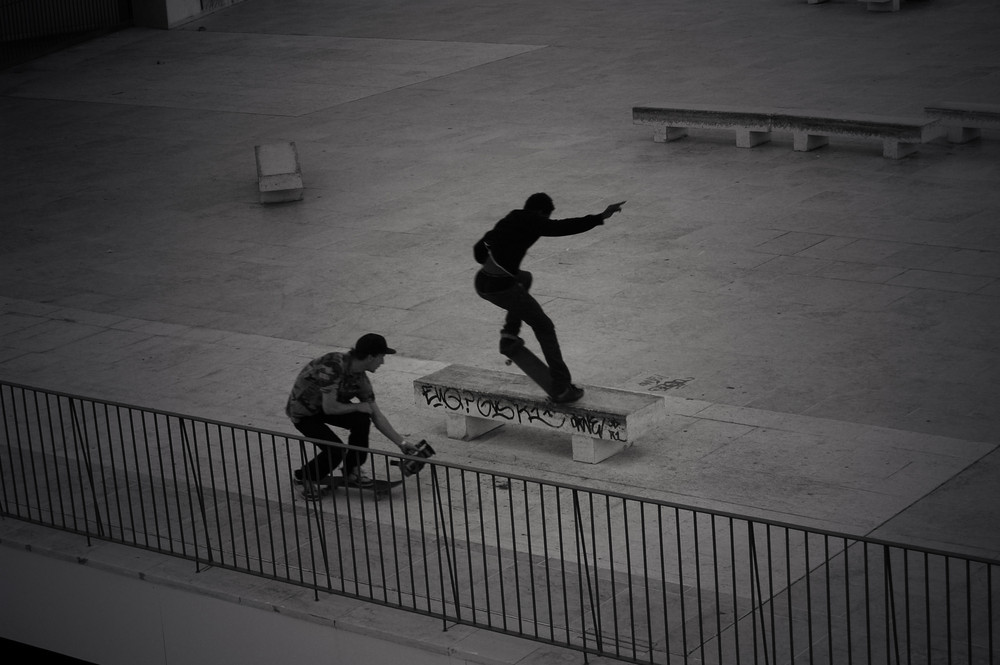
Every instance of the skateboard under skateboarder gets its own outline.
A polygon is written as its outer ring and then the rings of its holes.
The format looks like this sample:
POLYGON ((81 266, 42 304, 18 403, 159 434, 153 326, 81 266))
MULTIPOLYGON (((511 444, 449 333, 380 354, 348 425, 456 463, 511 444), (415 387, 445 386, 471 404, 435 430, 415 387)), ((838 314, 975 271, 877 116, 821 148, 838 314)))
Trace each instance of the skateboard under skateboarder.
POLYGON ((585 394, 582 389, 572 384, 571 374, 563 359, 554 325, 535 298, 529 292, 532 282, 532 274, 519 268, 530 246, 542 237, 559 237, 584 233, 599 225, 621 209, 624 202, 611 204, 601 213, 578 218, 556 220, 550 219, 555 207, 548 194, 536 193, 528 198, 522 209, 512 211, 502 219, 474 245, 474 257, 482 266, 475 276, 475 288, 479 296, 506 311, 505 323, 501 332, 500 351, 522 366, 517 355, 524 343, 519 336, 522 322, 531 327, 540 345, 549 370, 550 386, 538 381, 556 403, 567 403, 579 400, 585 394))

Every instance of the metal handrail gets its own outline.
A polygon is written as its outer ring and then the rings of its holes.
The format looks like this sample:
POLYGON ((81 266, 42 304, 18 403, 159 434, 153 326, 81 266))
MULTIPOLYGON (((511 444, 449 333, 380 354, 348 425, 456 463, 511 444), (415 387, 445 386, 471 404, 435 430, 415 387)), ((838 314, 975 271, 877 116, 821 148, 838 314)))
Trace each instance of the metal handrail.
MULTIPOLYGON (((271 431, 0 381, 0 514, 60 529, 222 567, 439 618, 631 662, 667 663, 900 662, 997 662, 998 561, 633 496, 431 459, 420 474, 407 479, 382 501, 368 491, 342 490, 315 504, 302 499, 290 475, 323 442, 271 431)), ((375 476, 397 476, 402 454, 370 450, 366 464, 375 476)))

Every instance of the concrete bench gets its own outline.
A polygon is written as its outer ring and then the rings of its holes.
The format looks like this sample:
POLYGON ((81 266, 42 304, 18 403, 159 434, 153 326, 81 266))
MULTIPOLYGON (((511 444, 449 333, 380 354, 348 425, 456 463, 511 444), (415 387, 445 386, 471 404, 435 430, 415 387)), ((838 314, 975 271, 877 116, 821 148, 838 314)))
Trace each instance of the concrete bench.
POLYGON ((938 120, 926 117, 903 117, 851 114, 832 115, 826 112, 789 109, 742 109, 727 106, 679 105, 651 106, 633 106, 633 123, 656 125, 654 140, 661 142, 675 140, 686 135, 688 127, 737 129, 737 147, 752 147, 769 141, 773 131, 787 131, 792 133, 794 151, 809 151, 828 144, 830 136, 838 135, 881 139, 883 145, 883 155, 888 158, 899 159, 915 151, 917 145, 935 139, 939 133, 938 120))
POLYGON ((712 105, 633 106, 633 124, 654 125, 654 141, 659 142, 673 141, 687 136, 688 128, 727 129, 736 131, 736 143, 738 147, 750 148, 770 140, 770 118, 772 111, 768 109, 757 109, 712 105))
POLYGON ((303 185, 296 147, 294 141, 259 145, 255 147, 260 203, 272 203, 302 200, 303 196, 303 185))
POLYGON ((786 130, 792 133, 794 151, 809 151, 828 144, 830 136, 845 136, 881 139, 883 146, 883 156, 892 159, 899 159, 916 151, 918 145, 934 139, 939 135, 938 121, 924 117, 900 117, 856 114, 832 115, 821 111, 784 110, 775 112, 771 120, 773 130, 786 130))
POLYGON ((1000 106, 992 105, 950 102, 941 102, 925 107, 925 112, 929 117, 938 121, 947 128, 948 140, 953 143, 964 143, 980 137, 982 129, 1000 129, 1000 106))
POLYGON ((587 387, 584 398, 572 404, 555 404, 526 376, 514 373, 455 365, 449 366, 413 381, 416 405, 442 413, 446 416, 447 435, 453 439, 470 440, 504 424, 514 424, 570 434, 572 438, 572 457, 576 462, 597 463, 623 450, 653 427, 665 410, 665 401, 662 396, 598 387, 587 387))

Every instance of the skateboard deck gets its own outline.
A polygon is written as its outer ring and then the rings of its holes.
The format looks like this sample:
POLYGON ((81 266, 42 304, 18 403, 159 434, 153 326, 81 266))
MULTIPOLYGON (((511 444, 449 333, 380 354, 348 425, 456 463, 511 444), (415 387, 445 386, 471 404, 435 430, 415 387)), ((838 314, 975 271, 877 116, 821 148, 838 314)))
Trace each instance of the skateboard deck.
POLYGON ((346 482, 342 475, 334 475, 328 481, 323 483, 325 488, 327 487, 332 490, 342 487, 374 492, 378 497, 389 493, 391 489, 403 483, 403 479, 394 480, 374 479, 371 485, 367 486, 360 486, 346 482))
POLYGON ((515 364, 550 396, 554 398, 550 371, 547 365, 525 346, 523 339, 501 346, 501 351, 508 359, 505 364, 515 364))

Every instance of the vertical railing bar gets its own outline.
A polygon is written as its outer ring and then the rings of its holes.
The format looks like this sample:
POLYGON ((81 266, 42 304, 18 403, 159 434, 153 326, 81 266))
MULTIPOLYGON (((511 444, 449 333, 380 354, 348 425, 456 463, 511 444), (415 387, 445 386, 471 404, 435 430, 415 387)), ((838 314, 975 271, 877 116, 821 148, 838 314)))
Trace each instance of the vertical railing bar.
MULTIPOLYGON (((666 658, 666 665, 670 665, 671 661, 670 627, 669 606, 667 592, 666 555, 666 544, 664 538, 663 513, 663 506, 657 503, 656 507, 658 543, 658 548, 659 552, 662 605, 664 625, 664 638, 666 658)), ((679 531, 679 525, 675 520, 674 527, 675 531, 679 531)), ((679 584, 677 588, 681 588, 679 584)))
POLYGON ((730 557, 730 561, 732 588, 733 612, 734 651, 736 660, 736 665, 741 665, 742 657, 740 646, 740 619, 741 615, 739 611, 738 600, 738 592, 737 569, 735 521, 731 516, 727 520, 729 528, 730 557))
MULTIPOLYGON (((479 519, 480 541, 482 545, 482 562, 484 586, 486 621, 487 626, 493 626, 492 607, 492 601, 490 589, 490 572, 488 560, 488 545, 483 507, 484 507, 482 486, 484 481, 483 473, 476 471, 476 495, 480 514, 479 519)), ((493 504, 496 504, 496 495, 495 476, 490 477, 493 496, 493 504)))
POLYGON ((767 604, 769 608, 770 619, 771 653, 776 664, 779 660, 776 621, 775 614, 774 568, 772 540, 772 528, 770 524, 766 524, 765 528, 767 552, 768 594, 767 604))
MULTIPOLYGON (((264 575, 264 554, 261 547, 260 534, 260 521, 257 504, 258 500, 255 479, 255 469, 260 468, 263 472, 263 460, 261 459, 259 465, 253 463, 249 436, 250 432, 246 429, 240 428, 242 436, 242 446, 246 460, 246 471, 248 487, 250 495, 250 512, 252 517, 254 544, 257 561, 256 571, 260 574, 264 575)), ((242 473, 237 473, 238 498, 248 569, 250 569, 250 536, 243 496, 243 486, 242 473)), ((237 460, 237 472, 239 469, 238 462, 240 445, 237 441, 236 428, 230 428, 232 433, 233 454, 234 460, 237 460)))
MULTIPOLYGON (((28 451, 32 478, 35 490, 36 510, 42 523, 55 523, 55 516, 52 507, 51 483, 49 479, 48 464, 44 464, 44 456, 45 452, 43 430, 39 405, 39 391, 33 391, 33 406, 35 428, 38 433, 38 446, 43 457, 42 472, 45 486, 44 491, 50 506, 50 520, 44 520, 42 513, 42 499, 39 489, 38 471, 35 456, 35 443, 31 434, 31 428, 30 419, 26 411, 25 415, 27 432, 29 440, 28 451)), ((90 532, 86 525, 85 517, 85 533, 89 536, 90 532)), ((74 509, 74 526, 76 526, 76 518, 74 509)), ((81 491, 83 491, 82 474, 81 476, 81 491)))
MULTIPOLYGON (((424 585, 425 591, 424 596, 427 602, 428 611, 433 611, 430 589, 430 576, 428 548, 427 538, 424 532, 424 525, 426 521, 424 508, 425 502, 422 486, 419 483, 416 487, 418 496, 417 499, 418 518, 421 531, 421 538, 420 542, 422 557, 421 556, 424 566, 424 585)), ((429 491, 431 495, 432 509, 433 506, 436 468, 437 464, 429 463, 429 472, 431 476, 431 488, 429 491)), ((443 629, 447 631, 447 623, 443 621, 443 629)))
MULTIPOLYGON (((99 519, 101 529, 107 529, 106 537, 111 537, 111 510, 105 475, 104 448, 101 444, 99 421, 96 402, 89 401, 90 410, 93 421, 94 439, 94 445, 97 451, 97 477, 92 474, 91 478, 95 500, 95 513, 101 518, 101 514, 99 499, 103 497, 103 519, 99 519), (101 492, 98 497, 96 480, 99 480, 101 492)), ((83 427, 86 429, 86 419, 83 427)))
MULTIPOLYGON (((197 541, 198 535, 198 525, 197 518, 200 513, 205 541, 205 549, 207 562, 211 565, 214 561, 201 479, 199 471, 200 461, 193 454, 187 430, 185 418, 177 418, 181 450, 185 479, 188 489, 189 510, 191 515, 193 536, 195 540, 194 547, 194 561, 202 563, 202 556, 199 550, 197 541), (194 500, 192 500, 192 489, 194 493, 194 500), (198 513, 194 512, 196 505, 198 513)), ((168 418, 168 432, 170 432, 169 425, 168 418)))
MULTIPOLYGON (((515 614, 518 624, 517 632, 523 631, 523 617, 521 603, 520 566, 518 552, 516 532, 517 532, 514 508, 514 491, 513 484, 511 483, 510 496, 508 507, 511 543, 511 555, 513 560, 514 580, 514 597, 516 601, 515 614)), ((524 481, 519 481, 523 485, 524 481)))
MULTIPOLYGON (((542 545, 543 551, 542 559, 544 572, 546 596, 546 604, 549 627, 549 639, 555 642, 555 621, 553 612, 552 583, 551 569, 549 564, 550 556, 548 538, 548 525, 547 512, 545 498, 545 486, 539 484, 539 508, 541 520, 542 545)), ((559 517, 557 513, 557 524, 559 517)))
MULTIPOLYGON (((65 528, 63 484, 59 471, 58 454, 56 448, 56 435, 53 423, 52 410, 50 405, 50 401, 47 395, 46 404, 46 411, 48 415, 48 428, 52 451, 53 460, 52 461, 53 471, 56 481, 56 488, 60 513, 63 514, 62 524, 65 528)), ((60 437, 63 443, 63 448, 62 453, 66 461, 67 471, 69 471, 69 461, 66 446, 65 436, 61 434, 60 437)), ((62 423, 60 401, 59 397, 55 396, 57 411, 60 416, 59 422, 62 423)), ((71 504, 71 511, 75 516, 75 506, 71 496, 70 500, 71 504)), ((66 478, 68 483, 71 479, 71 475, 66 478)), ((53 518, 52 522, 54 525, 55 521, 53 518)))
MULTIPOLYGON (((396 594, 396 604, 403 607, 403 590, 402 577, 400 573, 400 554, 399 541, 397 531, 396 510, 395 503, 390 500, 390 505, 388 510, 389 516, 389 525, 391 537, 393 564, 393 572, 397 587, 396 594)), ((406 481, 400 485, 403 503, 406 503, 407 494, 406 481)), ((383 458, 386 463, 384 468, 388 473, 389 463, 388 458, 383 458)), ((400 472, 403 466, 399 466, 400 472)))
POLYGON ((910 581, 910 550, 904 549, 902 553, 903 559, 904 608, 904 619, 906 632, 905 639, 905 645, 907 665, 912 665, 912 627, 911 604, 910 581))
MULTIPOLYGON (((438 577, 440 584, 441 601, 442 607, 441 612, 445 629, 447 628, 447 622, 445 574, 445 568, 442 561, 442 549, 450 560, 448 538, 444 530, 444 523, 443 506, 441 506, 440 487, 440 481, 438 477, 436 465, 432 465, 432 495, 435 531, 437 542, 438 577)), ((450 574, 450 565, 448 571, 450 574)))
MULTIPOLYGON (((246 517, 243 501, 242 480, 243 473, 240 472, 238 449, 236 442, 235 427, 229 426, 224 428, 220 425, 216 425, 216 431, 218 436, 219 464, 222 476, 223 490, 222 497, 225 503, 229 524, 229 534, 232 545, 232 561, 234 566, 238 567, 240 554, 236 551, 238 542, 236 525, 237 520, 234 514, 233 503, 237 502, 238 521, 243 540, 243 556, 246 568, 250 569, 250 561, 246 517), (234 493, 230 486, 230 474, 229 465, 226 453, 227 447, 226 436, 224 432, 228 432, 229 440, 232 444, 232 453, 233 475, 235 479, 236 489, 234 493)), ((219 542, 220 558, 224 561, 224 549, 221 537, 219 542)), ((217 497, 218 493, 215 489, 215 477, 213 471, 212 475, 213 497, 217 497)), ((206 430, 206 447, 211 449, 211 441, 206 430)), ((250 472, 250 467, 248 463, 246 471, 250 472)))
POLYGON ((530 516, 528 482, 526 481, 522 483, 522 487, 524 498, 524 512, 523 521, 525 529, 525 539, 527 546, 527 557, 526 561, 531 602, 531 622, 534 627, 534 636, 538 638, 538 624, 537 595, 536 586, 534 578, 534 550, 532 540, 531 521, 530 516))
MULTIPOLYGON (((171 553, 175 551, 173 530, 174 526, 169 514, 170 508, 170 500, 168 495, 167 478, 167 469, 163 463, 162 448, 159 444, 161 440, 160 431, 160 419, 154 412, 152 415, 154 427, 154 445, 157 451, 159 465, 160 479, 163 496, 165 514, 164 518, 168 529, 168 541, 171 553)), ((181 505, 181 496, 176 469, 176 460, 172 433, 167 421, 167 450, 170 462, 170 471, 174 482, 174 486, 178 488, 174 493, 178 521, 183 520, 183 509, 181 505)), ((180 545, 182 554, 187 556, 187 541, 181 536, 180 545)), ((182 536, 184 532, 180 522, 177 526, 182 536)), ((195 533, 195 543, 193 547, 197 548, 197 538, 195 533)))
POLYGON ((451 499, 453 495, 452 482, 452 474, 450 470, 445 473, 445 494, 446 500, 439 500, 439 509, 442 513, 442 524, 447 524, 446 534, 448 538, 447 557, 449 577, 455 611, 455 617, 457 621, 462 621, 460 576, 458 568, 458 544, 456 536, 457 531, 454 520, 455 516, 451 499), (447 508, 447 520, 445 520, 445 512, 447 508))
MULTIPOLYGON (((7 456, 12 473, 14 468, 12 453, 14 447, 12 438, 10 434, 6 394, 10 395, 11 404, 14 405, 14 388, 0 382, 0 415, 3 421, 3 430, 5 446, 7 450, 7 456)), ((5 475, 0 468, 0 515, 13 515, 10 504, 8 483, 5 475)), ((17 504, 16 491, 19 485, 12 476, 11 483, 14 493, 14 503, 17 504)))
POLYGON ((813 611, 813 605, 812 586, 811 582, 812 576, 812 569, 809 542, 810 544, 810 533, 803 530, 804 555, 805 559, 804 565, 805 569, 806 594, 807 610, 807 627, 809 662, 811 664, 815 663, 814 644, 813 611))
MULTIPOLYGON (((592 599, 591 610, 595 620, 595 636, 597 648, 603 651, 604 647, 603 632, 603 621, 601 597, 600 589, 601 589, 599 558, 597 543, 597 519, 595 518, 594 493, 589 491, 587 493, 591 522, 591 537, 593 562, 588 568, 588 574, 592 567, 593 574, 594 593, 592 599)), ((614 590, 612 586, 612 599, 614 596, 614 590)))
MULTIPOLYGON (((622 510, 622 522, 624 530, 624 546, 626 558, 625 563, 625 582, 628 600, 628 621, 630 628, 630 636, 632 644, 632 657, 635 658, 634 597, 632 583, 631 552, 631 537, 629 525, 628 499, 619 499, 622 510)), ((615 576, 615 566, 611 555, 614 551, 613 542, 613 533, 610 521, 610 510, 608 510, 608 521, 609 559, 612 582, 612 606, 615 610, 614 630, 616 645, 616 654, 621 653, 621 637, 619 629, 617 606, 618 593, 614 584, 615 576)))
POLYGON ((953 636, 952 625, 952 604, 951 581, 951 561, 950 557, 944 556, 945 576, 945 595, 946 617, 946 634, 948 662, 951 665, 953 662, 952 634, 953 636))
POLYGON ((845 587, 845 619, 847 631, 848 665, 852 665, 854 652, 853 646, 852 615, 851 611, 850 586, 849 553, 848 539, 843 537, 844 559, 845 587))
MULTIPOLYGON (((506 577, 504 573, 503 556, 504 549, 502 544, 500 520, 500 510, 498 501, 494 501, 494 516, 497 554, 498 572, 498 580, 500 584, 501 617, 502 621, 502 627, 507 630, 506 587, 506 577)), ((510 480, 506 478, 506 486, 508 494, 508 501, 512 500, 513 490, 510 485, 510 480)), ((493 479, 495 492, 496 477, 494 474, 493 479)))
MULTIPOLYGON (((556 513, 558 517, 558 543, 560 554, 560 575, 561 587, 563 590, 563 614, 566 618, 564 627, 565 631, 565 644, 571 645, 571 634, 569 616, 569 587, 567 583, 567 569, 566 571, 567 558, 566 545, 564 535, 564 530, 567 526, 563 524, 562 498, 563 492, 563 488, 556 487, 555 493, 556 507, 556 513)), ((582 586, 581 588, 581 598, 582 596, 582 586)))
POLYGON ((925 626, 927 657, 927 664, 931 663, 932 648, 931 611, 930 578, 930 562, 929 555, 925 552, 923 556, 924 562, 925 618, 926 623, 925 626))
POLYGON ((120 491, 118 483, 118 469, 114 453, 115 449, 112 440, 112 423, 109 414, 109 405, 106 403, 102 403, 103 409, 104 421, 108 439, 108 444, 112 482, 114 490, 113 494, 115 498, 116 510, 118 519, 119 541, 124 543, 124 522, 122 510, 120 491))
POLYGON ((968 654, 968 664, 972 665, 973 659, 973 649, 974 651, 972 624, 973 623, 972 606, 972 584, 970 562, 965 559, 966 579, 966 614, 968 654))
POLYGON ((721 608, 722 603, 719 576, 719 558, 717 528, 716 515, 712 514, 710 521, 712 550, 713 570, 713 581, 715 593, 716 636, 717 648, 717 652, 720 665, 723 661, 723 648, 721 608))
MULTIPOLYGON (((649 645, 649 656, 650 662, 654 662, 654 641, 652 631, 652 603, 650 595, 649 581, 650 575, 649 552, 649 545, 647 539, 646 508, 647 503, 642 500, 639 504, 640 510, 639 514, 641 541, 642 567, 643 572, 642 579, 646 582, 643 586, 644 590, 643 596, 645 608, 646 626, 646 638, 649 645)), ((633 646, 635 642, 633 639, 633 646)))
MULTIPOLYGON (((792 597, 793 592, 791 571, 792 565, 790 546, 790 530, 786 527, 783 528, 785 547, 786 587, 786 592, 788 616, 789 652, 790 663, 794 665, 795 661, 794 620, 792 597)), ((806 577, 808 578, 808 565, 806 565, 805 570, 806 577)))
MULTIPOLYGON (((411 493, 406 482, 402 483, 402 494, 403 530, 405 545, 405 554, 406 568, 409 574, 409 594, 411 598, 411 607, 416 610, 418 597, 415 579, 413 548, 410 521, 410 511, 409 506, 411 494, 415 495, 419 504, 419 476, 415 476, 413 481, 416 485, 416 490, 411 493)), ((402 595, 403 579, 400 574, 399 579, 400 592, 402 595)), ((423 524, 419 532, 423 533, 423 524)), ((402 471, 402 461, 400 468, 402 471)))
POLYGON ((829 665, 833 665, 833 651, 834 647, 832 619, 833 611, 831 570, 832 564, 830 550, 830 539, 829 535, 824 534, 823 538, 824 548, 824 574, 825 580, 826 602, 827 632, 828 657, 829 665))
MULTIPOLYGON (((470 511, 468 497, 468 492, 466 474, 466 470, 463 469, 459 472, 462 501, 463 518, 466 543, 466 562, 468 567, 469 577, 469 599, 473 623, 478 625, 478 610, 476 602, 474 566, 473 559, 472 544, 472 540, 470 528, 470 511)), ((478 477, 477 479, 477 490, 478 488, 478 477)))
MULTIPOLYGON (((95 509, 97 509, 96 497, 92 478, 92 471, 89 451, 85 437, 85 432, 81 431, 77 409, 75 405, 76 400, 71 399, 69 402, 73 437, 76 447, 80 454, 77 458, 77 474, 81 495, 86 492, 83 469, 86 468, 87 477, 91 479, 90 488, 95 509), (83 468, 81 468, 81 456, 83 460, 83 468)), ((89 520, 89 514, 86 501, 81 501, 81 508, 83 512, 84 531, 90 544, 91 531, 88 524, 89 520)), ((95 515, 95 521, 99 533, 103 533, 100 527, 100 520, 99 515, 95 515)), ((36 405, 37 410, 37 391, 35 391, 36 405)), ((76 515, 74 509, 74 523, 76 523, 76 515)))
MULTIPOLYGON (((126 408, 125 413, 129 422, 129 433, 133 451, 133 466, 135 471, 140 518, 145 546, 150 548, 150 532, 146 512, 145 485, 141 468, 140 456, 135 423, 135 413, 133 408, 126 408)), ((147 468, 149 463, 148 451, 146 451, 147 468)), ((156 528, 156 537, 159 538, 159 532, 156 528)), ((159 541, 157 540, 157 549, 159 549, 159 541)), ((145 437, 145 430, 143 426, 143 433, 145 437)))
POLYGON ((682 647, 682 651, 684 655, 685 662, 689 654, 687 635, 687 618, 685 600, 686 593, 683 574, 683 554, 681 530, 681 524, 679 512, 679 508, 673 507, 676 528, 675 532, 678 569, 678 584, 680 599, 682 647))
POLYGON ((898 627, 896 616, 895 595, 891 555, 891 550, 887 545, 883 545, 884 574, 885 578, 883 587, 886 598, 885 602, 886 626, 886 640, 887 662, 890 662, 891 654, 895 653, 895 659, 896 665, 900 665, 900 655, 898 627))
MULTIPOLYGON (((130 542, 135 544, 137 540, 135 517, 135 507, 132 490, 132 484, 129 471, 130 465, 128 461, 128 450, 127 439, 122 421, 122 408, 116 405, 114 410, 119 439, 121 443, 122 455, 122 472, 125 485, 125 492, 129 517, 128 526, 131 531, 132 535, 130 542)), ((126 527, 123 522, 122 528, 126 527)))
POLYGON ((582 648, 587 649, 587 638, 586 619, 587 613, 586 600, 590 600, 591 611, 593 612, 594 599, 589 570, 589 562, 587 558, 585 531, 581 506, 579 498, 579 489, 571 490, 573 498, 574 514, 576 524, 574 531, 576 544, 577 568, 578 582, 581 590, 580 597, 580 615, 582 648), (586 585, 587 595, 582 592, 586 585))
POLYGON ((699 649, 702 654, 702 660, 704 660, 705 648, 704 618, 703 593, 703 586, 701 576, 701 556, 700 551, 699 512, 692 512, 692 524, 694 551, 695 585, 697 602, 698 618, 699 649))
POLYGON ((864 612, 865 618, 866 644, 867 662, 872 664, 872 637, 871 616, 872 608, 870 584, 871 584, 870 575, 869 548, 868 541, 862 543, 864 567, 864 588, 865 608, 864 612))
MULTIPOLYGON (((56 480, 57 493, 60 512, 62 516, 61 523, 64 529, 66 524, 64 505, 63 483, 59 472, 58 453, 56 447, 56 433, 53 423, 53 414, 47 398, 46 400, 48 419, 48 426, 52 449, 54 473, 56 480)), ((59 438, 62 443, 62 454, 65 460, 67 474, 66 483, 71 483, 72 479, 69 454, 65 435, 62 430, 63 426, 61 400, 58 396, 55 396, 57 414, 60 427, 60 433, 59 438)), ((76 522, 76 510, 75 503, 70 492, 70 512, 73 516, 74 526, 76 522)), ((51 524, 55 524, 54 518, 51 524)))

